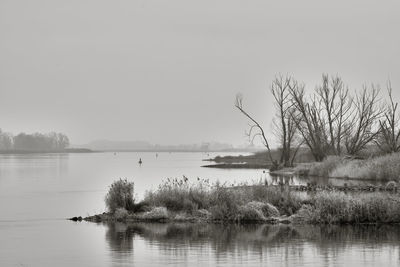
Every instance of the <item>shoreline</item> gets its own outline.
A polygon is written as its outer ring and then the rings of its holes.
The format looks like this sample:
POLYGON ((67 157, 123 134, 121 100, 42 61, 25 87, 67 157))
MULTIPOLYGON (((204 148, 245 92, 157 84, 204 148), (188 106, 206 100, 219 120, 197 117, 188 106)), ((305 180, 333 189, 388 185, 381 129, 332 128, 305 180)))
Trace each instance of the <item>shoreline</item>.
POLYGON ((293 224, 296 216, 286 216, 286 215, 274 217, 269 217, 262 220, 246 220, 242 221, 228 220, 227 221, 221 220, 216 220, 212 219, 203 213, 204 214, 190 214, 178 212, 171 212, 169 211, 167 216, 163 216, 151 218, 152 217, 147 217, 146 212, 129 214, 126 218, 118 218, 112 214, 104 212, 105 213, 84 217, 75 217, 69 218, 66 220, 77 221, 83 221, 97 223, 119 222, 126 223, 133 223, 137 222, 148 223, 192 223, 223 224, 227 223, 232 224, 293 224))
POLYGON ((89 149, 81 148, 72 148, 70 149, 59 150, 55 150, 45 151, 47 150, 39 151, 19 150, 14 150, 0 151, 0 155, 11 155, 30 154, 53 154, 72 153, 96 153, 99 151, 94 151, 89 149))
POLYGON ((299 214, 294 214, 289 216, 285 215, 274 217, 269 217, 261 220, 217 220, 200 216, 196 216, 188 214, 171 212, 168 217, 152 218, 144 217, 146 213, 129 214, 127 218, 116 218, 113 214, 104 212, 105 213, 82 217, 73 217, 65 219, 76 222, 81 222, 83 221, 91 223, 123 223, 127 224, 132 223, 161 223, 165 224, 172 223, 189 223, 196 224, 200 223, 205 224, 221 224, 244 225, 248 224, 267 225, 351 225, 355 226, 360 225, 400 225, 400 222, 394 221, 384 222, 380 221, 370 222, 355 222, 351 223, 345 222, 341 223, 313 222, 309 222, 299 214))
POLYGON ((212 168, 229 169, 268 169, 272 166, 271 165, 265 164, 247 163, 217 163, 219 164, 216 164, 204 165, 200 167, 208 168, 212 168))
POLYGON ((251 159, 246 161, 246 157, 241 156, 237 157, 229 157, 225 163, 225 157, 217 157, 213 159, 216 164, 202 166, 202 167, 227 169, 234 168, 269 169, 269 174, 279 176, 319 177, 338 179, 370 181, 390 182, 400 182, 400 153, 389 154, 363 159, 355 157, 328 156, 324 161, 318 162, 313 161, 307 162, 295 162, 293 167, 282 167, 276 170, 271 170, 268 162, 259 163, 251 159))

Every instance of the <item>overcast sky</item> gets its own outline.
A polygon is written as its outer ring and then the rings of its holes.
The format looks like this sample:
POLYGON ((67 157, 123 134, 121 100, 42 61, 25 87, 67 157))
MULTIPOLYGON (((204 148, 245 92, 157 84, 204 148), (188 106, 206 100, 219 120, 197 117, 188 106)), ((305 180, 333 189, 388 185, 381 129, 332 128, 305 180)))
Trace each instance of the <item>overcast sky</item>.
POLYGON ((191 143, 205 141, 218 141, 239 144, 246 142, 244 132, 248 121, 233 108, 235 93, 242 92, 247 110, 264 123, 266 128, 270 127, 273 110, 269 86, 276 73, 291 74, 313 89, 323 73, 340 74, 352 90, 361 88, 363 83, 385 83, 390 77, 397 99, 400 100, 400 1, 335 0, 330 2, 321 0, 283 1, 190 0, 92 1, 84 0, 68 1, 62 0, 8 1, 0 0, 0 128, 12 132, 43 132, 54 131, 66 133, 75 145, 97 139, 126 140, 143 140, 163 144, 191 143))

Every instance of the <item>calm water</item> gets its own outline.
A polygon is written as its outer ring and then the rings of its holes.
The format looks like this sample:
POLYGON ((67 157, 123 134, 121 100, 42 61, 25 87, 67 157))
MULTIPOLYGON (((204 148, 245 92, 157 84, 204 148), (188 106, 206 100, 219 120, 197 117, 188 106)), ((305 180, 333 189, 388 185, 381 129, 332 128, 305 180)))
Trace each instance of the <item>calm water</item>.
MULTIPOLYGON (((157 159, 153 153, 95 153, 91 154, 27 155, 0 155, 0 266, 155 266, 167 264, 171 266, 232 266, 244 264, 248 266, 344 266, 400 266, 400 226, 321 227, 303 226, 239 226, 176 224, 136 224, 132 225, 114 224, 74 223, 63 219, 71 216, 92 214, 104 211, 104 196, 110 183, 120 177, 134 180, 137 197, 141 199, 146 189, 155 188, 165 178, 186 176, 193 180, 201 178, 230 183, 266 179, 271 183, 277 182, 276 178, 272 178, 261 170, 220 170, 199 167, 208 155, 200 153, 160 153, 157 159), (136 164, 140 156, 143 161, 142 167, 136 164)), ((295 184, 308 182, 302 179, 295 178, 285 181, 295 184)))

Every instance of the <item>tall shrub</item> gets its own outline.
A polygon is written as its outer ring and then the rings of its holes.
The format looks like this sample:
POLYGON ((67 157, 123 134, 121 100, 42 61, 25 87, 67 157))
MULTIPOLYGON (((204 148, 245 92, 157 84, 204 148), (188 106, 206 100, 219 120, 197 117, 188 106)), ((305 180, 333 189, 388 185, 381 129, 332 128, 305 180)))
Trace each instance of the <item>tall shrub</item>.
POLYGON ((130 182, 126 179, 120 179, 112 183, 106 196, 105 197, 105 202, 108 210, 113 213, 119 208, 123 208, 127 210, 132 210, 134 206, 134 183, 130 182))

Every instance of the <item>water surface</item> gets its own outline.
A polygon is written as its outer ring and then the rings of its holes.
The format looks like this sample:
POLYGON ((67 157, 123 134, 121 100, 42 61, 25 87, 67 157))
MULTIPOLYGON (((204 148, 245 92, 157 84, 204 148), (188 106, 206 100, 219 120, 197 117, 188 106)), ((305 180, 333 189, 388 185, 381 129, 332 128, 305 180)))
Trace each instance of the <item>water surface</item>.
MULTIPOLYGON (((271 183, 305 184, 311 180, 297 177, 287 178, 271 177, 262 170, 201 168, 203 158, 216 156, 202 153, 160 153, 157 158, 154 153, 94 153, 90 154, 62 154, 0 155, 0 266, 157 266, 161 265, 180 266, 343 266, 399 266, 400 226, 353 226, 339 227, 251 225, 247 226, 227 225, 169 224, 113 224, 77 223, 65 220, 66 217, 104 212, 104 197, 111 182, 119 178, 126 178, 135 182, 135 191, 139 200, 147 189, 156 188, 164 178, 180 178, 184 175, 193 181, 199 177, 228 184, 264 180, 271 183), (137 164, 139 157, 144 161, 141 166, 137 164)), ((322 183, 337 182, 321 179, 322 183)))
POLYGON ((178 224, 124 224, 120 223, 110 224, 81 223, 50 220, 51 221, 9 222, 0 222, 0 266, 165 266, 318 266, 350 266, 354 267, 381 266, 389 267, 400 265, 400 228, 396 226, 324 226, 254 225, 178 224))
POLYGON ((126 153, 93 153, 71 154, 39 154, 17 155, 0 155, 0 220, 23 220, 65 218, 80 215, 84 216, 105 211, 104 198, 110 184, 116 179, 125 178, 135 183, 135 193, 137 199, 142 199, 146 190, 155 189, 165 178, 176 178, 180 179, 185 175, 191 181, 196 181, 197 177, 208 179, 212 182, 218 181, 230 183, 259 180, 268 175, 260 170, 239 169, 234 170, 202 168, 204 158, 212 157, 217 154, 193 153, 157 153, 143 153, 128 152, 126 153), (144 161, 142 165, 137 164, 140 157, 144 161))

